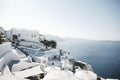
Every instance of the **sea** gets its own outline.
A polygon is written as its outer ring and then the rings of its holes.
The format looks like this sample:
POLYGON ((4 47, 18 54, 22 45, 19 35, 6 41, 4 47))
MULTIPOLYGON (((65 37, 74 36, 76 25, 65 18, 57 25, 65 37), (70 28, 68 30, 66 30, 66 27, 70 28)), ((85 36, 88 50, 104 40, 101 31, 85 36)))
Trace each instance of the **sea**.
POLYGON ((71 56, 76 59, 87 62, 88 64, 92 65, 93 70, 97 75, 102 77, 105 78, 109 78, 120 79, 120 42, 118 41, 103 41, 93 40, 77 39, 66 39, 66 40, 59 42, 58 41, 58 45, 59 47, 64 49, 70 52, 71 56))

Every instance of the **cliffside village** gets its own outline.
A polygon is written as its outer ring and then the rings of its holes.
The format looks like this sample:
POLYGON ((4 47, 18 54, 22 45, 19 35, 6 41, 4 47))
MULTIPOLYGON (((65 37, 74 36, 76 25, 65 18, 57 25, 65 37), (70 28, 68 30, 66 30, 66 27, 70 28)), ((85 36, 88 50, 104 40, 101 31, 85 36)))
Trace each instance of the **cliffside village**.
POLYGON ((47 46, 44 41, 47 41, 47 38, 40 34, 39 31, 34 31, 13 29, 7 31, 2 27, 0 27, 0 80, 113 80, 111 79, 105 79, 94 73, 94 72, 91 65, 86 63, 82 61, 79 61, 70 56, 70 52, 66 51, 63 49, 56 48, 56 44, 55 46, 47 46))

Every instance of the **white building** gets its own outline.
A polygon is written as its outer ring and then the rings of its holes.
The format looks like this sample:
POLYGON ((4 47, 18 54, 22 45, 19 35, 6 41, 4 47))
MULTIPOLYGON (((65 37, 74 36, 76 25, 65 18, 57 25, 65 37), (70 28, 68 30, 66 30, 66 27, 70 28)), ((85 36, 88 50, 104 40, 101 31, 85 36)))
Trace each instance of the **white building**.
POLYGON ((10 43, 3 43, 5 44, 0 44, 0 80, 31 80, 29 79, 22 79, 24 78, 38 76, 41 74, 43 74, 42 70, 41 72, 40 64, 36 62, 28 62, 24 59, 26 59, 26 56, 21 52, 17 50, 19 49, 13 49, 10 43), (11 67, 10 64, 13 64, 11 67), (14 62, 15 60, 15 64, 14 62), (17 60, 17 64, 16 62, 17 60))
POLYGON ((18 40, 25 41, 35 42, 39 42, 39 31, 33 31, 23 30, 11 29, 11 30, 6 32, 6 38, 11 39, 9 40, 13 41, 13 36, 16 35, 18 39, 18 40))
MULTIPOLYGON (((68 70, 55 70, 54 69, 50 71, 46 74, 46 76, 43 78, 43 80, 80 80, 80 79, 78 79, 77 77, 75 77, 71 71, 68 71, 68 70)), ((86 80, 86 79, 81 79, 81 80, 86 80)), ((88 80, 88 79, 87 79, 88 80)))
POLYGON ((76 70, 75 74, 73 75, 76 77, 80 80, 97 80, 97 76, 94 72, 85 70, 76 70))
POLYGON ((23 55, 25 54, 23 53, 22 52, 17 50, 18 49, 12 49, 11 43, 3 43, 5 44, 0 44, 0 72, 2 68, 3 68, 4 64, 8 64, 10 61, 14 60, 18 60, 27 56, 23 55))

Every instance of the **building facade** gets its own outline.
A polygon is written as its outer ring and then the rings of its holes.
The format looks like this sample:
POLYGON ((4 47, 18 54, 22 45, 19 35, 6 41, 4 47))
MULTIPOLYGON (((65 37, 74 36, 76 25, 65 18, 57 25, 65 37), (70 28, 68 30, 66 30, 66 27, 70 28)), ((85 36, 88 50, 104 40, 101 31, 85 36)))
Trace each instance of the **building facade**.
POLYGON ((14 36, 15 37, 20 41, 26 41, 35 42, 39 42, 39 31, 33 31, 23 30, 11 29, 11 30, 6 32, 6 38, 12 41, 14 40, 14 36))

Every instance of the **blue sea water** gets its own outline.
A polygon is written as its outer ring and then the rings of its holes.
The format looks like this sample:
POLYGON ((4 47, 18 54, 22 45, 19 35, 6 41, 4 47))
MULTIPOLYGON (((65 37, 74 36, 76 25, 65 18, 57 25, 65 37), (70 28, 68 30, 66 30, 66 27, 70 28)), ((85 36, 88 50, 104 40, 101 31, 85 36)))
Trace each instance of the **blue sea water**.
POLYGON ((66 40, 58 43, 59 46, 65 46, 63 47, 67 49, 66 50, 70 51, 72 56, 78 59, 79 60, 85 61, 86 62, 92 65, 94 72, 98 74, 98 76, 101 76, 105 78, 119 78, 120 80, 120 42, 106 41, 101 41, 89 40, 85 40, 73 39, 71 40, 66 40))

